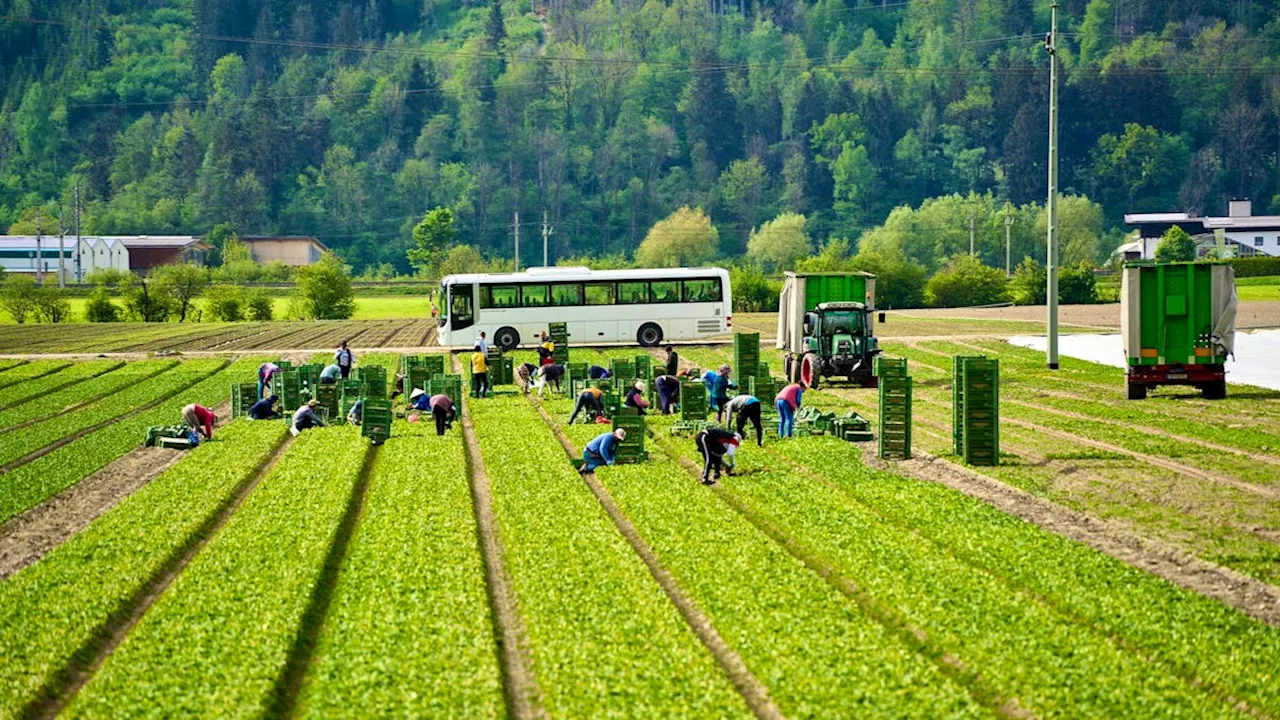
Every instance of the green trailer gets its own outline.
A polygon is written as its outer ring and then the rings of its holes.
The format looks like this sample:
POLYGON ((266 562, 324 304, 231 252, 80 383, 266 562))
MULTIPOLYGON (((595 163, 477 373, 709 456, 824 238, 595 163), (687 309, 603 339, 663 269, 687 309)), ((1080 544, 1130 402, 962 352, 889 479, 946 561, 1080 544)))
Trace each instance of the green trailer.
POLYGON ((784 351, 784 375, 789 382, 801 382, 810 387, 817 387, 822 378, 845 377, 851 382, 866 387, 875 387, 877 382, 872 366, 873 359, 880 351, 875 334, 875 276, 867 273, 789 273, 785 274, 779 301, 776 347, 784 351))
POLYGON ((1126 385, 1128 399, 1144 399, 1150 389, 1163 385, 1181 385, 1197 387, 1206 399, 1220 399, 1226 396, 1225 361, 1233 352, 1237 302, 1233 268, 1225 263, 1130 263, 1123 270, 1121 295, 1121 330, 1127 366, 1126 385))

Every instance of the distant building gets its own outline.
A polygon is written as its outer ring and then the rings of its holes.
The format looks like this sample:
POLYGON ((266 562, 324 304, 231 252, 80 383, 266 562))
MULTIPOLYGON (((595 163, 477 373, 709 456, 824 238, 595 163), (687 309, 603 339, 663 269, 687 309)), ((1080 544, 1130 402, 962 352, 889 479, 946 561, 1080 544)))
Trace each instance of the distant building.
POLYGON ((315 237, 307 236, 242 236, 238 239, 247 246, 254 260, 260 264, 266 264, 277 260, 288 266, 304 266, 316 263, 328 248, 315 237))
POLYGON ((1223 231, 1227 254, 1237 257, 1248 257, 1257 255, 1280 256, 1280 216, 1256 216, 1252 214, 1252 203, 1248 200, 1231 200, 1228 215, 1224 217, 1197 216, 1186 213, 1161 213, 1125 214, 1125 223, 1138 228, 1141 259, 1152 259, 1161 237, 1172 227, 1179 226, 1196 239, 1199 254, 1203 256, 1217 245, 1215 231, 1223 231))
MULTIPOLYGON (((26 274, 35 275, 39 272, 43 272, 46 280, 56 282, 60 264, 59 236, 42 236, 38 243, 36 236, 0 236, 0 267, 9 273, 26 274)), ((75 282, 76 244, 73 238, 63 237, 61 251, 62 258, 61 264, 65 269, 67 282, 75 282)))
POLYGON ((97 239, 108 245, 117 241, 127 253, 128 269, 140 274, 146 274, 153 268, 164 265, 187 263, 204 264, 205 254, 210 248, 202 239, 192 236, 143 236, 104 236, 97 239))

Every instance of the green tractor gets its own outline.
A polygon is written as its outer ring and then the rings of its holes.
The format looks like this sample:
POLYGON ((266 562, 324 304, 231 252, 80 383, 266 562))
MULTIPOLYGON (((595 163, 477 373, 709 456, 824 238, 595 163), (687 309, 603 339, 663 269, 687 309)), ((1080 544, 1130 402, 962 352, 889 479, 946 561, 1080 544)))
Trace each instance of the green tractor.
POLYGON ((881 352, 875 335, 874 276, 866 273, 821 273, 807 274, 787 273, 780 297, 778 324, 777 347, 785 351, 784 371, 788 380, 817 388, 823 378, 845 377, 851 383, 864 387, 876 387, 877 383, 872 371, 874 357, 881 352))

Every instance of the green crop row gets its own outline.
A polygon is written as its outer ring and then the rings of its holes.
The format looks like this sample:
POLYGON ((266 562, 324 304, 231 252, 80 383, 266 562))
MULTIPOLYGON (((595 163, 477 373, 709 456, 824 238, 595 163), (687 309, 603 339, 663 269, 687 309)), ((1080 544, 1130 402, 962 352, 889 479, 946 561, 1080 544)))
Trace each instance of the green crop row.
POLYGON ((1111 637, 1223 696, 1242 700, 1270 715, 1280 713, 1280 686, 1276 668, 1280 668, 1280 630, 1258 622, 1214 600, 1186 590, 1063 537, 1038 528, 943 486, 906 479, 889 473, 870 472, 851 460, 847 444, 828 438, 816 438, 807 443, 778 443, 773 450, 805 465, 831 480, 847 499, 876 510, 890 523, 917 534, 981 572, 989 573, 1028 596, 1040 599, 1106 637, 1111 637))
MULTIPOLYGON (((229 383, 252 373, 261 359, 245 358, 193 385, 185 388, 182 392, 148 410, 117 421, 0 476, 0 523, 35 506, 76 483, 133 449, 141 445, 148 427, 162 425, 172 425, 181 421, 180 412, 183 406, 193 402, 212 407, 227 398, 229 383)), ((200 365, 207 369, 223 361, 211 360, 209 365, 200 365)))
POLYGON ((198 538, 210 521, 286 437, 284 424, 236 422, 225 430, 225 440, 200 446, 175 465, 33 565, 0 583, 0 719, 16 718, 48 688, 53 688, 65 667, 97 644, 101 629, 126 616, 139 593, 198 538))
POLYGON ((71 406, 96 400, 147 379, 176 365, 178 361, 169 359, 153 359, 135 362, 126 367, 108 372, 63 389, 45 393, 15 407, 0 411, 0 430, 49 417, 71 406))
POLYGON ((352 427, 304 432, 219 532, 143 618, 67 708, 69 717, 97 717, 125 712, 132 717, 214 716, 223 717, 257 717, 268 712, 276 701, 277 684, 284 671, 332 545, 347 511, 369 446, 352 427))
POLYGON ((16 366, 0 375, 0 388, 5 388, 59 371, 71 365, 71 361, 61 360, 37 360, 16 366))
POLYGON ((361 714, 368 716, 412 716, 499 717, 504 714, 502 688, 471 499, 463 444, 459 431, 437 438, 433 424, 397 422, 391 439, 381 449, 373 467, 361 522, 352 540, 301 695, 299 715, 327 717, 361 714), (423 472, 425 459, 430 458, 431 472, 423 472))
POLYGON ((18 359, 0 359, 0 373, 21 365, 25 363, 25 361, 18 359))
POLYGON ((72 364, 70 367, 56 373, 9 386, 0 390, 0 408, 6 408, 75 384, 118 368, 124 364, 121 360, 91 360, 72 364))
POLYGON ((502 395, 469 404, 494 494, 494 504, 516 600, 528 636, 534 674, 539 682, 545 707, 552 717, 744 717, 748 710, 706 648, 702 646, 566 460, 562 448, 528 402, 518 395, 502 395))
MULTIPOLYGON (((137 374, 134 383, 115 394, 67 414, 55 416, 25 428, 19 433, 5 438, 4 446, 0 451, 0 465, 8 464, 38 450, 91 427, 134 412, 138 407, 168 397, 189 387, 225 365, 224 360, 211 358, 190 361, 171 370, 151 377, 146 376, 147 367, 137 374)), ((175 417, 172 422, 178 422, 181 418, 175 417)))

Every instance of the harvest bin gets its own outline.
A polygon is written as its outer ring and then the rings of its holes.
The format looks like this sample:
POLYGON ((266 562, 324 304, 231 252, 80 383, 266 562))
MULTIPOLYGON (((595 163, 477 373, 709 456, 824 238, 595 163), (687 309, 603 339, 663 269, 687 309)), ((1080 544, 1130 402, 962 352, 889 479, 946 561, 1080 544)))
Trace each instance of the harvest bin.
POLYGON ((1122 282, 1121 330, 1127 366, 1127 395, 1129 399, 1144 399, 1150 388, 1161 385, 1191 385, 1201 390, 1206 399, 1220 399, 1226 395, 1224 362, 1233 352, 1237 303, 1233 267, 1224 264, 1206 263, 1135 263, 1124 267, 1122 282))

